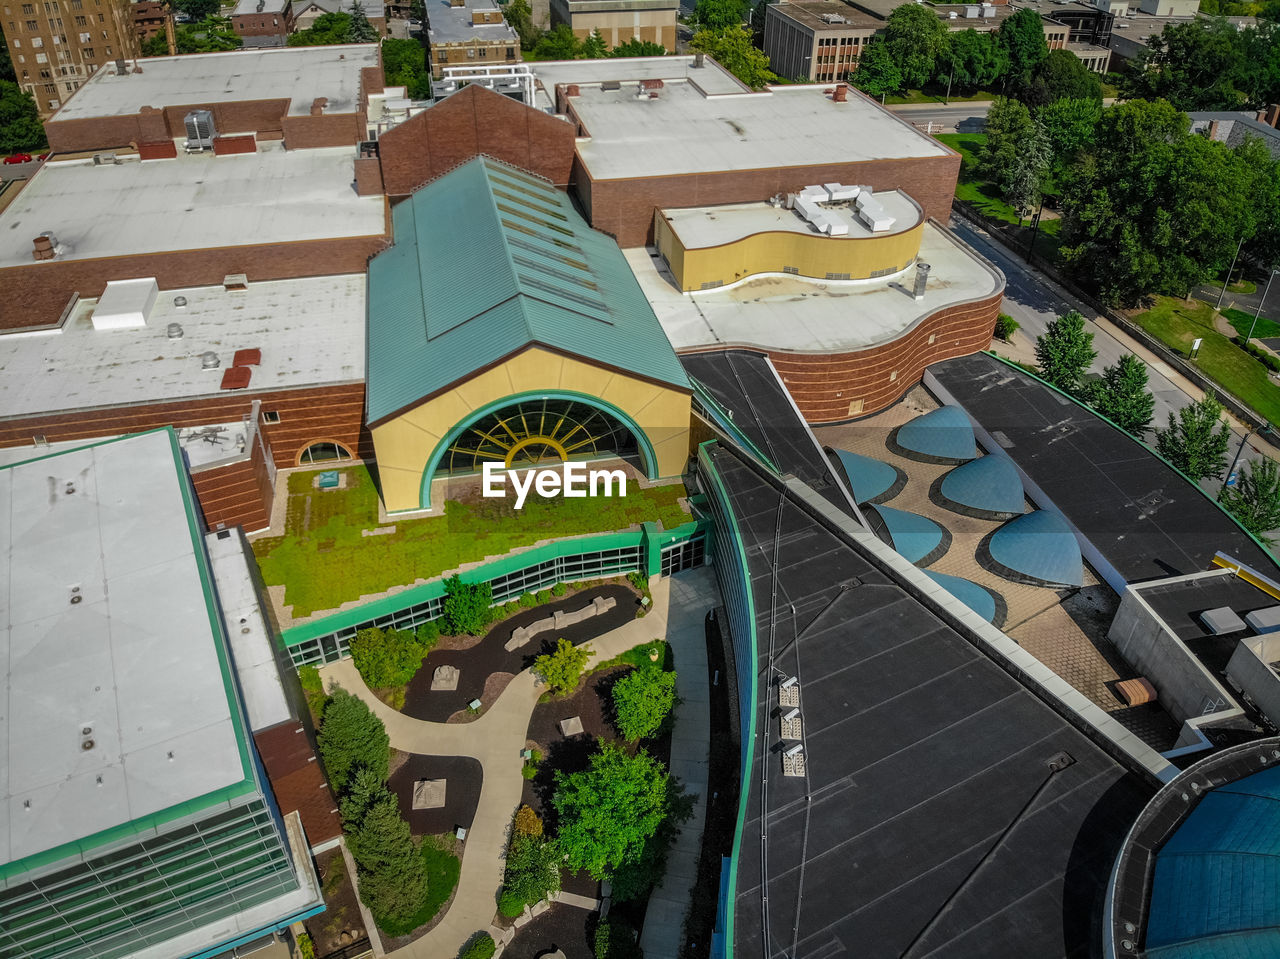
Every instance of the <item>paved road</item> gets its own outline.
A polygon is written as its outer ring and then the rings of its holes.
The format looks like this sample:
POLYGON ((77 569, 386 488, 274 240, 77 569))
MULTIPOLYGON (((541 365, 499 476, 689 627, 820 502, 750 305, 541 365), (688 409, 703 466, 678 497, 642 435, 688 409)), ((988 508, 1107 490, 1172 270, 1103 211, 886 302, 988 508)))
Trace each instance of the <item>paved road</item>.
MULTIPOLYGON (((1262 301, 1264 292, 1266 293, 1266 301, 1260 315, 1280 323, 1280 282, 1272 282, 1270 291, 1266 289, 1265 279, 1252 294, 1234 293, 1228 290, 1222 300, 1222 309, 1234 308, 1253 315, 1262 301)), ((1198 288, 1194 295, 1199 299, 1216 305, 1222 292, 1221 284, 1208 284, 1198 288)))
POLYGON ((933 124, 934 132, 979 132, 984 128, 987 114, 992 104, 989 100, 949 104, 889 104, 886 108, 923 129, 933 124))
MULTIPOLYGON (((1091 369, 1097 373, 1126 353, 1134 353, 1147 363, 1150 390, 1155 398, 1154 425, 1164 426, 1169 414, 1189 404, 1203 394, 1199 388, 1083 303, 1035 270, 980 228, 955 215, 950 223, 956 234, 1001 268, 1007 280, 1003 309, 1021 325, 1012 345, 992 343, 996 352, 1024 362, 1034 362, 1033 343, 1053 318, 1074 308, 1088 318, 1098 356, 1091 369)), ((1247 430, 1233 420, 1233 437, 1229 454, 1233 456, 1247 430)), ((1216 496, 1220 486, 1218 480, 1207 480, 1203 485, 1207 493, 1216 496)), ((1250 444, 1241 459, 1258 459, 1264 456, 1250 444)))
MULTIPOLYGON (((473 757, 481 762, 483 777, 480 799, 467 839, 456 895, 440 924, 419 939, 390 955, 397 959, 436 959, 453 956, 474 933, 487 930, 498 940, 502 930, 490 927, 504 870, 507 831, 523 792, 522 757, 531 714, 544 687, 530 669, 517 675, 482 716, 470 723, 446 724, 413 719, 383 704, 368 689, 349 657, 319 669, 326 690, 338 685, 361 698, 384 723, 392 747, 409 753, 473 757)), ((634 620, 591 641, 594 662, 608 660, 627 650, 661 636, 671 643, 679 671, 705 650, 704 615, 719 602, 712 571, 705 569, 653 581, 651 611, 642 619, 634 620)), ((663 946, 661 954, 675 955, 684 911, 667 907, 649 935, 663 946)), ((695 735, 691 725, 685 738, 680 773, 687 777, 696 802, 705 805, 706 774, 704 762, 700 780, 693 773, 697 758, 688 746, 695 735)), ((686 823, 679 844, 700 850, 702 821, 686 823)), ((702 724, 703 756, 709 745, 709 728, 702 724)), ((681 883, 678 876, 662 887, 676 893, 681 883)), ((700 675, 705 687, 705 664, 700 675)))

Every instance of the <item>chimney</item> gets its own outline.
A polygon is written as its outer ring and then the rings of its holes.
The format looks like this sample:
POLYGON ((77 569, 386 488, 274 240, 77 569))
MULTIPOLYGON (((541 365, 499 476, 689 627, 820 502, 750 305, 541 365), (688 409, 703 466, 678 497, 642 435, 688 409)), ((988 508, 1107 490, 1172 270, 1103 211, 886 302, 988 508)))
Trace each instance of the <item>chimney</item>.
POLYGON ((846 102, 847 98, 848 84, 843 82, 836 85, 832 98, 834 102, 846 102))
POLYGON ((125 59, 116 59, 114 63, 116 75, 121 76, 127 75, 129 73, 125 59))
POLYGON ((262 13, 265 9, 265 0, 258 0, 257 4, 256 13, 262 13))
POLYGON ((696 52, 694 57, 693 68, 704 68, 704 53, 700 52, 696 52))
POLYGON ((1266 109, 1266 117, 1264 122, 1273 127, 1280 127, 1280 104, 1271 104, 1266 109))
POLYGON ((327 97, 318 97, 314 99, 310 109, 310 116, 323 116, 328 102, 327 97))
POLYGON ((54 247, 54 241, 51 234, 46 233, 38 236, 33 240, 33 259, 38 261, 55 259, 56 254, 54 247))
POLYGON ((648 91, 661 90, 665 85, 661 79, 644 79, 640 81, 640 86, 641 90, 648 91))
POLYGON ((570 84, 565 87, 565 97, 576 97, 580 96, 580 88, 578 84, 570 84))
POLYGON ((917 262, 913 294, 915 300, 920 301, 923 299, 929 275, 931 268, 929 264, 922 262, 917 262))
POLYGON ((1219 120, 1211 120, 1209 126, 1207 135, 1210 140, 1217 140, 1218 138, 1219 120))

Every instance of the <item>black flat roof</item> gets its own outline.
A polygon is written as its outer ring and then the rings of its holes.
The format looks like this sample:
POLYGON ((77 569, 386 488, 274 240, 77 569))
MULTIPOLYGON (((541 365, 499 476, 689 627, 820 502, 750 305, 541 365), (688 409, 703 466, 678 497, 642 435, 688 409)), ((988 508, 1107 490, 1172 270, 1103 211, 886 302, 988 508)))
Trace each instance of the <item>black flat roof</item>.
POLYGON ((1019 370, 988 355, 976 354, 931 365, 929 372, 1003 448, 1127 582, 1137 582, 1210 569, 1215 552, 1223 551, 1272 578, 1280 574, 1273 559, 1196 487, 1142 445, 1076 403, 1019 370))
POLYGON ((841 482, 834 474, 830 463, 797 410, 765 354, 744 350, 724 350, 678 356, 689 376, 699 382, 725 411, 732 414, 733 423, 783 474, 792 473, 845 513, 854 515, 841 482))
POLYGON ((1182 582, 1150 584, 1139 592, 1142 598, 1179 638, 1185 641, 1198 639, 1213 635, 1202 625, 1199 616, 1205 611, 1225 607, 1231 608, 1243 619, 1247 613, 1280 605, 1280 601, 1236 576, 1233 572, 1223 570, 1220 575, 1182 582))
POLYGON ((1123 766, 929 610, 842 537, 790 499, 778 483, 719 443, 710 453, 743 538, 755 605, 759 656, 755 756, 747 778, 748 802, 735 887, 734 955, 744 957, 1019 957, 1090 956, 1100 946, 1102 897, 1116 851, 1155 786, 1123 766), (807 779, 782 776, 776 687, 784 675, 800 678, 807 779), (1048 762, 1064 751, 1075 762, 1052 774, 1048 762))

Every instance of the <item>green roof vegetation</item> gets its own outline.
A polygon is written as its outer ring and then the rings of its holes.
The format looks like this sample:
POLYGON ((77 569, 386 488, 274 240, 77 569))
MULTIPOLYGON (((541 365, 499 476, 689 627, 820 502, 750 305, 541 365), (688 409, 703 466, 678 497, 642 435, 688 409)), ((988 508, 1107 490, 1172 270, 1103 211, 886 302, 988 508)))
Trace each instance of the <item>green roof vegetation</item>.
POLYGON ((299 618, 402 585, 435 578, 466 563, 477 562, 549 539, 621 530, 652 520, 669 530, 691 520, 677 500, 687 495, 681 483, 643 489, 629 482, 625 498, 530 498, 522 510, 514 510, 510 500, 446 501, 443 516, 394 521, 394 533, 365 536, 362 531, 380 528, 378 491, 365 465, 359 464, 343 468, 345 488, 321 491, 314 488, 314 471, 290 474, 284 536, 262 538, 252 544, 266 585, 285 587, 284 604, 293 606, 293 617, 299 618))
MULTIPOLYGON (((1269 422, 1280 422, 1280 390, 1261 361, 1244 350, 1215 327, 1213 305, 1198 301, 1190 303, 1175 297, 1155 296, 1153 308, 1132 316, 1133 320, 1164 343, 1185 357, 1196 338, 1204 339, 1201 348, 1193 363, 1207 375, 1269 422)), ((1260 321, 1254 337, 1272 335, 1274 325, 1260 321)), ((1232 325, 1245 323, 1240 311, 1229 311, 1232 325)))
POLYGON ((394 246, 370 260, 368 286, 367 420, 373 425, 533 343, 688 390, 688 379, 615 240, 589 227, 565 193, 544 180, 486 158, 476 158, 425 186, 393 209, 394 246))

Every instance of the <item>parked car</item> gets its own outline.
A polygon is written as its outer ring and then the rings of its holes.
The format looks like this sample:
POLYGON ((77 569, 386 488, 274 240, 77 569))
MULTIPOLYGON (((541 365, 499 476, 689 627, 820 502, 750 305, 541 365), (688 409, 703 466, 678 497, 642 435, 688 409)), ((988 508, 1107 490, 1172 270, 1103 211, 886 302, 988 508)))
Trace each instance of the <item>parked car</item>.
POLYGON ((22 153, 18 153, 13 155, 5 157, 3 161, 4 164, 18 164, 30 162, 33 158, 30 154, 22 153))
POLYGON ((46 160, 50 155, 48 151, 37 156, 36 159, 37 161, 42 162, 46 160))

